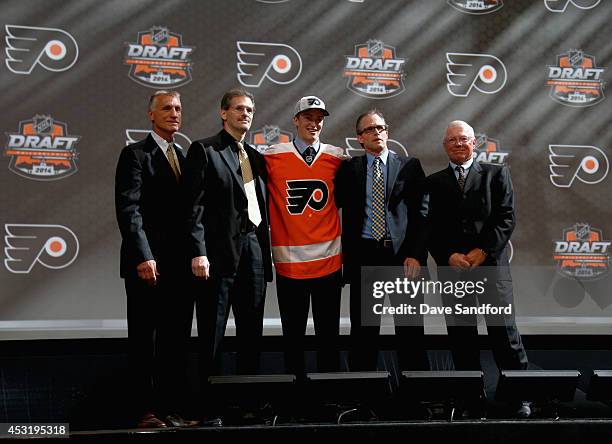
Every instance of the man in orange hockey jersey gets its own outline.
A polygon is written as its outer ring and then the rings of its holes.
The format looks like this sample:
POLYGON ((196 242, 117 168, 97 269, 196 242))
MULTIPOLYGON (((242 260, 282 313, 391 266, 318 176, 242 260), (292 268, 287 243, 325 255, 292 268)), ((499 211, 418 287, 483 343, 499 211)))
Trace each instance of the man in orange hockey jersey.
POLYGON ((302 377, 304 372, 304 350, 307 321, 311 300, 318 355, 318 366, 320 371, 333 371, 338 369, 338 340, 342 281, 341 276, 342 259, 341 252, 341 224, 334 198, 334 176, 345 156, 342 148, 322 143, 319 138, 325 119, 329 114, 322 99, 314 96, 305 96, 296 103, 293 120, 297 133, 293 142, 274 145, 268 148, 264 154, 267 169, 272 250, 276 271, 276 286, 285 346, 285 366, 287 371, 302 377))

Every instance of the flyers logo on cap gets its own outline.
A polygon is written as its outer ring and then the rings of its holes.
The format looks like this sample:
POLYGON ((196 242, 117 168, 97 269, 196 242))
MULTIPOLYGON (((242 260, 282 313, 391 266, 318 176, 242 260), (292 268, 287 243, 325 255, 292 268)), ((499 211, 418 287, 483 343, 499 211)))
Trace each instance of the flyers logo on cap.
MULTIPOLYGON (((362 155, 365 153, 365 149, 360 145, 357 138, 347 137, 345 139, 346 147, 345 151, 348 156, 354 157, 362 155)), ((398 141, 394 139, 387 139, 387 146, 389 150, 399 155, 408 156, 409 155, 405 147, 398 141)))
POLYGON ((5 224, 5 266, 11 273, 29 273, 37 263, 49 269, 59 269, 67 267, 75 261, 79 251, 79 242, 74 232, 65 226, 59 225, 27 224, 5 224))
MULTIPOLYGON (((126 129, 125 132, 126 139, 125 144, 128 145, 135 143, 147 137, 151 132, 151 130, 141 129, 126 129)), ((184 150, 188 149, 192 142, 190 138, 183 133, 176 131, 173 136, 174 138, 174 144, 178 146, 180 149, 184 150)))
POLYGON ((381 40, 370 39, 364 44, 355 45, 353 55, 347 57, 343 76, 348 77, 347 88, 357 94, 366 98, 383 99, 395 96, 403 92, 405 88, 403 81, 403 67, 405 59, 397 58, 395 47, 385 45, 381 40))
POLYGON ((59 121, 48 115, 36 115, 31 119, 19 122, 19 131, 14 133, 7 133, 8 139, 4 154, 10 157, 9 170, 18 175, 30 179, 44 181, 50 181, 65 178, 77 172, 76 160, 77 156, 76 146, 81 136, 68 135, 67 124, 59 121))
POLYGON ((599 148, 592 146, 566 145, 549 145, 550 175, 550 180, 556 187, 567 188, 571 186, 575 179, 586 184, 596 184, 602 181, 607 176, 609 168, 609 161, 604 151, 599 148))
POLYGON ((500 59, 495 56, 488 54, 454 53, 447 53, 447 89, 453 96, 462 97, 467 97, 473 88, 482 93, 487 94, 494 94, 500 91, 504 87, 507 77, 506 67, 500 59))
POLYGON ((277 125, 266 125, 262 128, 250 132, 249 140, 249 144, 254 147, 260 152, 262 153, 270 146, 275 144, 291 142, 293 138, 293 134, 290 132, 282 130, 277 125))
POLYGON ((570 4, 579 9, 586 10, 591 9, 595 7, 599 4, 601 0, 544 0, 544 3, 547 9, 552 12, 564 12, 570 4))
POLYGON ((501 150, 501 145, 498 140, 489 137, 483 133, 478 133, 475 135, 476 141, 475 151, 477 152, 475 161, 497 164, 502 164, 506 163, 509 152, 501 150))
POLYGON ((551 86, 550 95, 554 100, 564 105, 574 107, 585 107, 594 105, 602 101, 605 97, 603 92, 604 84, 602 76, 606 69, 601 67, 597 67, 595 61, 595 57, 585 54, 581 49, 572 49, 567 52, 557 56, 556 65, 548 67, 548 79, 546 84, 551 86))
POLYGON ((49 71, 56 72, 66 71, 76 63, 79 51, 77 43, 73 36, 62 29, 12 25, 5 25, 6 35, 5 62, 8 69, 13 73, 29 75, 37 65, 49 71))
POLYGON ((192 80, 192 64, 190 56, 195 48, 183 45, 181 34, 171 32, 167 27, 155 26, 148 30, 139 32, 136 43, 128 43, 124 63, 130 66, 129 77, 133 80, 142 85, 155 88, 160 87, 173 88, 185 85, 192 80))
POLYGON ((294 215, 298 215, 303 213, 306 207, 310 207, 313 211, 319 211, 326 207, 329 196, 329 191, 325 182, 321 180, 311 180, 287 180, 287 209, 290 214, 294 215))
POLYGON ((558 272, 566 277, 575 278, 586 280, 600 278, 609 271, 610 261, 609 249, 611 242, 604 240, 602 230, 594 228, 589 224, 585 223, 576 223, 574 226, 564 229, 562 240, 555 242, 554 254, 553 259, 558 262, 558 272))
POLYGON ((272 43, 237 41, 237 71, 238 69, 237 77, 239 82, 246 87, 259 87, 265 79, 277 84, 289 84, 296 80, 300 75, 302 68, 302 61, 298 52, 292 47, 286 44, 272 43))
POLYGON ((447 0, 447 3, 454 8, 460 11, 465 13, 479 15, 488 14, 497 11, 503 7, 503 0, 447 0))

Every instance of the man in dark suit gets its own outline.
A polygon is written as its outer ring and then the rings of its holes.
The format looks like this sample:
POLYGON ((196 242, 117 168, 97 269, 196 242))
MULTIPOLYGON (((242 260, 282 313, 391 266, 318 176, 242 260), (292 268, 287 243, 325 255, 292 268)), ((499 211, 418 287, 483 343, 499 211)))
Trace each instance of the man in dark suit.
POLYGON ((185 157, 180 146, 174 144, 173 134, 180 129, 182 117, 180 95, 173 91, 156 91, 150 98, 148 112, 154 130, 143 140, 123 148, 116 169, 115 191, 116 213, 122 237, 120 272, 126 282, 129 359, 134 393, 131 397, 140 416, 138 427, 158 427, 195 425, 179 416, 178 411, 184 407, 182 398, 189 392, 184 386, 173 383, 176 378, 180 382, 187 380, 181 375, 186 369, 186 352, 191 330, 193 304, 188 287, 190 277, 184 226, 184 212, 181 203, 181 175, 185 157), (160 377, 161 403, 154 394, 153 381, 156 372, 160 377), (164 412, 166 423, 157 418, 156 410, 164 412))
MULTIPOLYGON (((512 306, 512 314, 485 314, 488 332, 496 363, 500 369, 526 369, 528 361, 514 317, 513 297, 507 245, 515 226, 514 200, 512 184, 508 168, 504 165, 481 163, 472 158, 476 142, 473 129, 464 121, 452 121, 447 128, 443 143, 450 162, 448 167, 426 178, 429 197, 429 223, 430 233, 428 248, 438 267, 438 280, 443 281, 485 281, 485 290, 483 294, 462 297, 460 301, 453 294, 443 295, 444 305, 454 307, 457 301, 465 305, 491 304, 497 307, 512 306)), ((455 368, 459 370, 480 370, 480 355, 476 314, 452 314, 446 316, 447 327, 455 368)), ((524 405, 520 416, 529 416, 528 406, 524 405)))
MULTIPOLYGON (((423 195, 425 175, 418 159, 399 155, 387 149, 388 127, 381 112, 377 110, 371 110, 359 115, 356 124, 357 139, 365 150, 365 156, 353 157, 342 164, 336 177, 336 197, 338 206, 342 208, 342 239, 344 280, 350 284, 351 351, 349 357, 350 371, 376 369, 380 328, 380 316, 374 316, 372 295, 361 295, 361 266, 404 267, 405 277, 414 278, 420 276, 422 266, 426 266, 427 253, 425 248, 423 195)), ((409 319, 396 316, 394 320, 396 335, 399 345, 398 356, 401 369, 424 370, 430 368, 424 344, 424 335, 421 316, 415 315, 409 319)), ((410 301, 414 306, 418 298, 410 301)))
POLYGON ((191 213, 189 217, 191 269, 199 281, 195 297, 197 322, 204 368, 202 372, 204 377, 212 371, 211 365, 225 333, 230 307, 234 314, 238 344, 238 372, 248 374, 258 373, 259 367, 259 351, 262 332, 266 282, 271 280, 272 274, 267 211, 266 210, 265 163, 262 155, 244 141, 245 134, 250 128, 255 108, 253 94, 241 89, 231 89, 222 97, 220 111, 223 128, 217 135, 192 142, 186 161, 185 180, 191 204, 191 213))

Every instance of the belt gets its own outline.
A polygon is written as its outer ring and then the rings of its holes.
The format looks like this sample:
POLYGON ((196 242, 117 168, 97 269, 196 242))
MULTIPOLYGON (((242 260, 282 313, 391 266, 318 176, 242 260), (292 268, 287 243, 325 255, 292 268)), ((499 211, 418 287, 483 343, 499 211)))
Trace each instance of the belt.
POLYGON ((254 231, 258 228, 256 226, 247 219, 246 223, 242 223, 241 226, 242 224, 240 231, 241 234, 246 234, 254 231))
POLYGON ((362 242, 367 243, 371 245, 375 245, 378 248, 391 249, 393 248, 393 244, 391 239, 384 239, 378 240, 366 238, 361 238, 362 242))

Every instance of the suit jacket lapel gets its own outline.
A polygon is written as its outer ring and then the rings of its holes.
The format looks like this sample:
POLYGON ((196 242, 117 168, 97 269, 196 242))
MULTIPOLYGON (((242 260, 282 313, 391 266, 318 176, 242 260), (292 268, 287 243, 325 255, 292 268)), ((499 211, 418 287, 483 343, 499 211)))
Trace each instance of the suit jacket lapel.
POLYGON ((389 151, 388 158, 388 167, 387 171, 388 173, 386 187, 386 200, 388 206, 389 200, 389 196, 391 196, 391 193, 399 172, 401 163, 395 154, 389 151))
POLYGON ((458 194, 461 192, 457 179, 455 175, 455 172, 449 163, 448 169, 447 167, 446 171, 447 175, 446 176, 446 180, 449 187, 449 188, 453 190, 458 194))
POLYGON ((467 193, 479 183, 482 172, 482 168, 478 162, 474 161, 471 166, 468 174, 466 180, 464 188, 464 193, 467 193))
POLYGON ((355 162, 355 176, 359 182, 360 186, 358 188, 359 192, 358 201, 361 207, 359 213, 361 215, 363 215, 365 211, 366 199, 367 170, 367 157, 363 154, 359 162, 355 162))
POLYGON ((176 183, 175 177, 171 167, 163 151, 159 146, 153 137, 149 133, 148 138, 149 148, 153 166, 155 171, 162 174, 164 178, 172 178, 172 181, 176 183))
POLYGON ((239 163, 238 166, 232 151, 231 153, 232 147, 228 144, 221 148, 219 151, 221 157, 225 163, 234 179, 244 195, 246 196, 246 194, 242 177, 238 173, 239 163))

